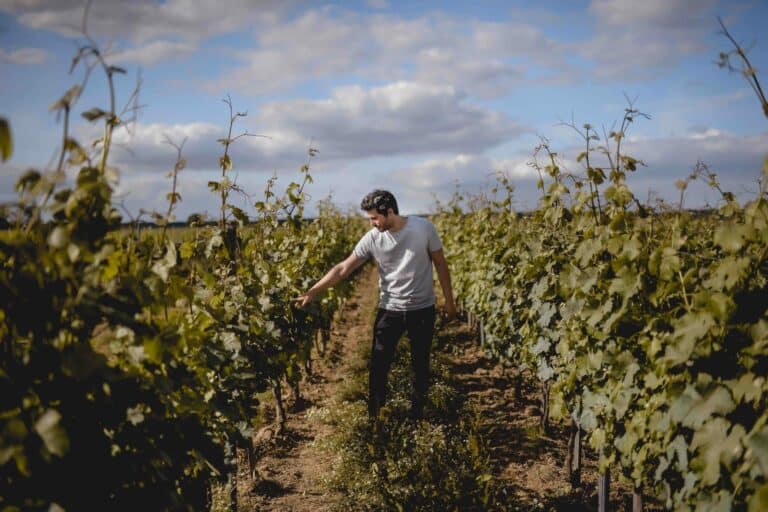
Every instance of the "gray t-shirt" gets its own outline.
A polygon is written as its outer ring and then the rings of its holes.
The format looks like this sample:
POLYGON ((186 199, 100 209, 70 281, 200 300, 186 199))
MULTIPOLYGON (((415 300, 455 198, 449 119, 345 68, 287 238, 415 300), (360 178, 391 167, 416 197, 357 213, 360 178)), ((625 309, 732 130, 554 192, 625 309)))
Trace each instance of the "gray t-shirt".
POLYGON ((394 233, 387 231, 381 232, 374 227, 363 236, 354 249, 354 254, 365 261, 372 256, 377 262, 379 271, 380 301, 379 307, 386 310, 405 311, 425 308, 435 304, 431 252, 441 249, 442 244, 436 229, 430 221, 424 218, 408 215, 405 227, 394 233))

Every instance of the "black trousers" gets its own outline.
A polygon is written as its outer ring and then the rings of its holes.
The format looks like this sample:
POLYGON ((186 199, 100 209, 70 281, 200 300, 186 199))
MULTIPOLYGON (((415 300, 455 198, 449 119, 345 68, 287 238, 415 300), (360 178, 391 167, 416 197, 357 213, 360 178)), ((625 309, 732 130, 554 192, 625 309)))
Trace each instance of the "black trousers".
POLYGON ((403 333, 407 331, 411 346, 411 362, 413 371, 412 402, 411 415, 416 418, 421 417, 429 385, 429 361, 435 321, 435 306, 422 309, 409 311, 391 311, 379 308, 373 328, 373 341, 370 365, 368 410, 371 417, 375 417, 386 399, 387 377, 392 362, 394 358, 396 346, 403 333))

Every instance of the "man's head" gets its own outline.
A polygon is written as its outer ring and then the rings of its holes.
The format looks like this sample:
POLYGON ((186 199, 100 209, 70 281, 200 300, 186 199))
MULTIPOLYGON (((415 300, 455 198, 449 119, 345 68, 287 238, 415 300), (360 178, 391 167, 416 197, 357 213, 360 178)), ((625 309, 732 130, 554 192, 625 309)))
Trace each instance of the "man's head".
POLYGON ((392 227, 392 219, 390 215, 398 215, 399 211, 395 197, 389 191, 383 190, 375 190, 363 198, 361 202, 361 209, 365 211, 372 225, 380 231, 385 231, 392 227))

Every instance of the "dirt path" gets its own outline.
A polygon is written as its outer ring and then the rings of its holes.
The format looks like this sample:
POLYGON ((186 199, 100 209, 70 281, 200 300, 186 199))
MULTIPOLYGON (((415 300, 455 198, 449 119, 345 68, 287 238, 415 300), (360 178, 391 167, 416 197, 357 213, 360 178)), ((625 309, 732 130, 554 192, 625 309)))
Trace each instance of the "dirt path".
POLYGON ((323 422, 313 421, 310 417, 313 411, 333 405, 334 398, 339 394, 338 389, 350 371, 349 365, 356 359, 352 356, 361 342, 367 341, 370 337, 372 314, 377 304, 377 272, 371 268, 365 268, 360 276, 352 296, 347 302, 338 321, 332 326, 331 337, 326 355, 313 361, 313 374, 309 381, 302 381, 301 390, 305 403, 298 407, 288 398, 286 406, 288 412, 286 433, 278 439, 274 439, 266 443, 266 455, 260 458, 256 468, 264 479, 253 492, 248 487, 248 464, 243 455, 240 461, 238 502, 240 511, 313 512, 327 510, 337 499, 321 486, 320 479, 328 474, 334 462, 333 455, 317 448, 316 443, 330 434, 331 427, 323 422))

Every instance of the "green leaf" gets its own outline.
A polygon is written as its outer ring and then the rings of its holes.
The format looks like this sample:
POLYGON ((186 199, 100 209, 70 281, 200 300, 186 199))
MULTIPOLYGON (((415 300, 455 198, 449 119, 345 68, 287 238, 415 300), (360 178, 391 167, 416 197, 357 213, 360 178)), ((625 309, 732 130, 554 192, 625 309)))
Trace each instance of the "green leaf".
POLYGON ((618 271, 616 278, 612 280, 609 289, 609 294, 618 294, 625 300, 632 297, 640 290, 642 282, 641 280, 641 276, 635 272, 630 266, 624 266, 618 271))
POLYGON ((722 259, 719 264, 715 266, 713 271, 710 276, 703 284, 709 288, 715 290, 729 291, 739 282, 750 275, 750 265, 751 261, 749 257, 743 257, 729 256, 722 259))
POLYGON ((752 496, 749 501, 749 505, 748 512, 763 512, 768 510, 768 482, 756 490, 752 496))
POLYGON ((107 114, 108 113, 103 110, 99 108, 95 107, 89 110, 82 113, 82 117, 91 122, 95 121, 107 114))
POLYGON ((249 220, 247 213, 241 209, 232 205, 227 205, 229 209, 237 220, 244 224, 248 224, 249 220))
POLYGON ((82 89, 79 85, 74 85, 58 100, 52 104, 49 108, 50 111, 54 111, 71 108, 70 107, 77 99, 80 96, 82 89))
POLYGON ((195 251, 195 245, 190 241, 185 241, 180 245, 179 252, 183 260, 187 260, 194 255, 195 251))
POLYGON ((65 431, 60 424, 61 416, 59 412, 53 409, 48 409, 36 422, 34 428, 43 441, 49 452, 62 458, 69 449, 69 439, 65 431))
POLYGON ((18 192, 31 189, 41 181, 42 175, 38 171, 31 169, 23 173, 16 182, 15 189, 18 192))
POLYGON ((691 467, 698 470, 704 485, 715 485, 720 479, 720 467, 721 463, 727 466, 740 455, 743 449, 741 441, 745 434, 744 428, 738 424, 734 425, 729 431, 730 422, 723 418, 717 417, 706 423, 694 433, 691 444, 691 449, 698 450, 698 454, 691 462, 691 467))
POLYGON ((715 495, 707 496, 697 500, 697 504, 696 510, 700 510, 710 512, 731 512, 733 509, 733 496, 730 491, 723 489, 718 491, 715 495))
POLYGON ((144 352, 149 360, 155 363, 160 363, 162 359, 163 350, 162 349, 162 343, 160 339, 156 337, 145 339, 143 344, 144 352))
POLYGON ((737 403, 748 402, 756 402, 762 395, 762 387, 765 382, 764 377, 758 377, 750 371, 743 375, 737 380, 728 381, 727 383, 737 403))
POLYGON ((749 238, 753 230, 752 226, 730 222, 720 226, 715 230, 714 237, 714 241, 718 246, 722 247, 725 251, 733 253, 739 251, 743 246, 745 239, 749 238))
POLYGON ((760 466, 763 475, 768 475, 768 427, 763 427, 762 430, 751 435, 747 441, 746 445, 750 451, 752 456, 756 459, 760 466))
POLYGON ((163 282, 167 282, 170 269, 176 265, 178 260, 175 244, 169 240, 166 245, 167 249, 163 258, 155 262, 152 267, 152 271, 161 278, 163 282))
POLYGON ((688 313, 673 323, 674 331, 672 335, 672 341, 667 347, 664 358, 672 366, 683 364, 687 362, 693 352, 696 343, 707 335, 712 327, 716 325, 714 317, 711 313, 696 311, 698 312, 688 313))
POLYGON ((690 410, 682 420, 682 424, 693 429, 698 429, 709 418, 715 415, 725 415, 731 412, 735 408, 735 404, 731 397, 730 393, 724 388, 719 386, 708 393, 705 398, 700 395, 690 386, 686 391, 693 390, 696 396, 692 402, 690 410))
POLYGON ((70 238, 69 234, 65 227, 61 226, 57 226, 50 234, 48 238, 48 243, 52 248, 60 249, 68 245, 70 238))
POLYGON ((4 162, 11 158, 13 151, 13 147, 10 126, 7 120, 3 118, 0 118, 0 161, 4 162))
POLYGON ((623 454, 627 455, 631 454, 634 450, 638 440, 637 434, 633 431, 629 430, 622 436, 616 439, 614 444, 619 452, 623 454))
POLYGON ((225 155, 221 157, 220 158, 220 167, 225 171, 229 171, 232 167, 232 163, 230 158, 229 155, 225 155))
POLYGON ((68 138, 65 145, 65 149, 69 151, 69 156, 68 163, 74 166, 81 164, 87 160, 87 154, 79 144, 73 138, 68 138))

